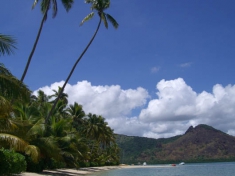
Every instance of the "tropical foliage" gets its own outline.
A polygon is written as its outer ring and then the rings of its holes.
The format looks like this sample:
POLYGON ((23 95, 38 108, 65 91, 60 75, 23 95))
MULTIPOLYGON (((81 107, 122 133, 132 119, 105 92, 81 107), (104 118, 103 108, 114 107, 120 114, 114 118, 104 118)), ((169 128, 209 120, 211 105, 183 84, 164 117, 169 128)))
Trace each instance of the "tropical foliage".
POLYGON ((0 148, 0 175, 6 175, 17 174, 21 173, 21 172, 26 170, 26 164, 25 157, 22 155, 11 150, 7 150, 2 148, 1 150, 0 148))
MULTIPOLYGON (((23 82, 28 70, 30 64, 36 48, 41 34, 41 32, 43 28, 44 23, 47 19, 47 15, 49 10, 50 10, 51 6, 52 6, 53 13, 52 17, 55 18, 57 14, 58 9, 57 6, 57 1, 55 0, 41 0, 41 11, 43 15, 37 35, 33 46, 28 58, 27 63, 26 65, 20 81, 23 82)), ((61 0, 62 3, 67 12, 71 9, 73 2, 73 0, 61 0)), ((38 0, 35 0, 32 7, 34 9, 37 4, 38 4, 38 0)))
MULTIPOLYGON (((47 96, 44 92, 40 90, 37 96, 28 96, 27 101, 23 100, 21 96, 12 103, 11 104, 10 100, 1 93, 0 96, 5 99, 3 104, 5 108, 0 114, 0 147, 8 149, 12 149, 25 155, 25 156, 29 156, 34 163, 40 163, 42 160, 45 164, 44 168, 52 168, 55 166, 50 166, 51 162, 63 163, 62 166, 71 167, 79 167, 83 162, 96 163, 99 165, 103 165, 106 163, 118 164, 119 160, 118 153, 109 152, 117 145, 115 143, 113 130, 109 127, 102 116, 98 116, 94 114, 90 114, 86 115, 82 108, 82 106, 75 102, 74 105, 67 105, 67 100, 66 96, 59 101, 51 116, 49 123, 45 125, 45 118, 52 105, 54 97, 58 93, 56 90, 54 96, 47 96)), ((18 85, 21 85, 20 80, 18 85)))
MULTIPOLYGON (((62 88, 58 86, 58 90, 53 90, 55 94, 48 96, 40 89, 35 96, 23 82, 25 76, 38 41, 44 23, 47 18, 47 13, 51 7, 53 11, 52 17, 55 17, 57 13, 57 0, 41 0, 41 11, 43 16, 36 40, 22 76, 20 80, 13 75, 1 62, 0 65, 0 148, 11 158, 18 158, 27 162, 27 171, 40 171, 44 169, 63 167, 76 167, 110 165, 115 165, 119 163, 119 149, 115 141, 115 135, 113 131, 108 125, 104 117, 94 114, 86 114, 82 106, 75 102, 72 104, 68 104, 68 95, 63 91, 76 66, 94 39, 99 29, 101 20, 107 28, 107 18, 116 29, 119 25, 112 17, 103 11, 109 7, 109 0, 85 1, 92 5, 92 10, 96 10, 100 18, 96 31, 88 45, 75 63, 75 64, 62 88)), ((16 41, 10 36, 0 34, 0 56, 12 54, 15 47, 16 41)), ((72 7, 73 0, 60 0, 67 11, 72 7)), ((18 171, 17 173, 25 169, 23 164, 18 171)), ((39 1, 35 0, 33 9, 39 1)), ((0 157, 0 163, 4 162, 0 157)), ((87 17, 82 23, 88 20, 87 17)))
POLYGON ((102 20, 106 28, 108 28, 108 24, 107 19, 111 22, 114 28, 117 29, 119 25, 115 19, 110 15, 104 12, 105 10, 109 8, 110 4, 110 0, 85 0, 86 3, 91 4, 91 8, 92 12, 85 17, 80 24, 81 25, 85 22, 89 20, 94 16, 94 12, 92 11, 96 11, 98 14, 100 19, 97 27, 96 30, 91 39, 83 51, 74 64, 61 89, 57 99, 55 101, 50 112, 49 113, 46 119, 46 124, 49 119, 51 115, 51 114, 55 107, 58 101, 62 95, 65 88, 75 69, 77 65, 92 43, 98 32, 100 28, 100 27, 102 20))
POLYGON ((0 34, 0 56, 6 55, 6 54, 8 55, 14 53, 13 50, 16 48, 15 43, 16 45, 16 40, 10 36, 8 35, 6 35, 0 34))

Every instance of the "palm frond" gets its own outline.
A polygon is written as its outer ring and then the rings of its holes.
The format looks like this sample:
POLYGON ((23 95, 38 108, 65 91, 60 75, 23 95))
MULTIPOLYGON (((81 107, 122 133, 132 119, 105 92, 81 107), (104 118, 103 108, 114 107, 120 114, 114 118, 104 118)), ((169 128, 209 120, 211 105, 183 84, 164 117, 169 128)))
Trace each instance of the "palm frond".
POLYGON ((101 5, 103 6, 101 7, 103 11, 106 9, 108 9, 110 6, 110 0, 98 0, 103 2, 102 3, 101 5))
POLYGON ((100 17, 104 23, 105 27, 108 28, 108 23, 106 17, 104 13, 102 13, 101 12, 100 17))
POLYGON ((5 68, 3 64, 0 63, 0 95, 1 95, 8 99, 19 99, 27 101, 29 101, 31 92, 30 91, 28 88, 15 77, 5 68))
POLYGON ((17 125, 16 125, 15 121, 10 118, 10 114, 12 111, 10 110, 12 110, 10 106, 10 105, 9 101, 7 104, 8 104, 7 106, 0 104, 0 113, 1 111, 0 118, 0 132, 5 133, 9 133, 13 132, 17 129, 17 125), (10 109, 5 109, 8 108, 10 109), (7 107, 8 106, 10 107, 7 107))
POLYGON ((3 141, 7 143, 10 147, 11 148, 15 149, 17 151, 24 152, 26 147, 28 146, 28 143, 22 139, 16 136, 9 134, 4 133, 0 133, 0 141, 3 141))
POLYGON ((32 8, 33 10, 38 2, 38 0, 35 0, 32 6, 32 8))
POLYGON ((6 35, 0 34, 0 56, 7 54, 8 55, 12 54, 15 52, 12 50, 16 49, 15 43, 16 45, 16 40, 9 35, 6 35))
POLYGON ((111 22, 114 28, 116 29, 120 26, 119 25, 117 22, 111 15, 107 14, 106 15, 107 19, 111 22))
POLYGON ((36 163, 38 162, 40 154, 40 149, 36 146, 32 145, 28 145, 25 149, 25 153, 30 156, 32 160, 36 163))
POLYGON ((0 110, 1 114, 0 112, 0 118, 6 117, 10 115, 11 110, 12 110, 10 102, 2 96, 0 96, 0 110))
POLYGON ((36 143, 36 147, 37 146, 40 148, 41 152, 46 154, 47 156, 52 157, 56 159, 61 159, 61 156, 57 154, 61 152, 61 150, 59 148, 57 143, 54 137, 50 136, 52 137, 42 137, 35 140, 34 143, 36 143))
POLYGON ((31 128, 30 128, 26 134, 26 136, 30 136, 32 139, 35 138, 44 136, 46 131, 45 124, 44 125, 45 121, 44 118, 39 119, 31 128))
POLYGON ((58 10, 57 5, 57 1, 56 0, 52 0, 53 2, 52 1, 53 6, 52 10, 53 8, 53 13, 52 17, 55 18, 57 14, 58 10))
POLYGON ((84 24, 83 23, 89 20, 94 16, 94 12, 92 12, 86 16, 82 21, 80 24, 80 26, 84 24))
MULTIPOLYGON (((47 13, 50 8, 50 6, 51 0, 42 0, 41 3, 41 11, 44 16, 44 23, 47 19, 47 13)), ((38 2, 39 1, 37 0, 37 3, 33 3, 36 4, 32 6, 34 7, 38 2)))
POLYGON ((94 3, 96 1, 94 0, 85 0, 85 3, 94 3))
POLYGON ((103 0, 96 0, 94 4, 93 2, 94 9, 98 10, 99 11, 103 11, 103 7, 104 5, 103 0))
POLYGON ((66 10, 68 12, 71 8, 74 2, 74 0, 62 0, 62 3, 66 10))

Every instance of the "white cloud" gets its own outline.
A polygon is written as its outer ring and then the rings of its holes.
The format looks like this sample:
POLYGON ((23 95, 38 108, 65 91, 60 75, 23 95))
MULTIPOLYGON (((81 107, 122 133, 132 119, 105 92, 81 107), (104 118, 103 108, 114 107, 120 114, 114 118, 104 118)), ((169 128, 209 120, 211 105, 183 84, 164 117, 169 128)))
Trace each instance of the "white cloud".
MULTIPOLYGON (((218 84, 213 87, 212 94, 205 91, 198 94, 190 87, 186 84, 182 78, 177 79, 168 81, 162 80, 157 84, 158 93, 157 91, 158 98, 150 100, 148 104, 147 108, 142 110, 139 117, 141 121, 152 123, 163 123, 169 127, 169 123, 175 125, 172 127, 175 131, 175 134, 182 129, 183 126, 179 127, 182 123, 187 129, 190 125, 207 124, 224 131, 233 134, 234 132, 235 124, 231 123, 235 118, 235 86, 229 85, 225 87, 218 84)), ((166 130, 165 133, 169 133, 169 130, 166 130)))
POLYGON ((151 69, 151 73, 155 73, 159 71, 160 69, 160 67, 152 67, 151 69))
MULTIPOLYGON (((218 84, 213 87, 213 91, 211 93, 204 91, 200 93, 197 93, 181 78, 173 80, 162 80, 156 84, 157 93, 156 93, 157 97, 151 99, 147 102, 149 95, 146 89, 139 87, 135 89, 130 89, 124 90, 118 85, 105 85, 93 86, 90 82, 86 81, 79 82, 74 85, 67 84, 65 91, 69 96, 69 103, 73 103, 75 101, 82 105, 86 113, 94 113, 105 117, 111 128, 113 128, 116 133, 136 136, 155 137, 153 138, 166 137, 170 137, 175 135, 182 134, 191 126, 195 126, 199 124, 207 124, 230 134, 235 134, 235 125, 233 122, 235 119, 235 85, 228 85, 224 87, 218 84), (140 114, 133 115, 132 113, 134 109, 140 110, 140 114)), ((58 86, 62 86, 63 82, 60 82, 41 88, 46 94, 53 94, 52 88, 53 89, 57 90, 58 86)))
POLYGON ((191 87, 187 86, 183 79, 179 77, 179 79, 169 81, 161 80, 157 85, 157 89, 160 91, 157 94, 159 98, 157 99, 150 100, 150 101, 147 108, 142 110, 140 114, 140 119, 143 121, 149 122, 164 121, 179 121, 193 118, 195 114, 195 105, 194 107, 195 102, 196 94, 192 89, 191 87))
MULTIPOLYGON (((77 82, 77 84, 73 85, 68 84, 65 89, 65 93, 69 94, 68 99, 70 104, 76 102, 82 105, 85 112, 89 113, 89 112, 104 116, 106 119, 110 118, 119 117, 125 115, 127 115, 131 113, 133 109, 140 107, 146 104, 147 100, 149 97, 148 93, 144 88, 139 87, 135 89, 131 89, 123 90, 119 85, 103 86, 94 86, 90 84, 92 83, 85 81, 77 82)), ((50 87, 46 86, 41 88, 39 88, 49 95, 53 94, 53 89, 56 90, 58 89, 58 86, 62 86, 64 82, 62 80, 61 82, 53 83, 50 87)))
POLYGON ((186 62, 188 63, 183 63, 178 66, 185 68, 186 67, 190 67, 192 64, 192 62, 186 62))

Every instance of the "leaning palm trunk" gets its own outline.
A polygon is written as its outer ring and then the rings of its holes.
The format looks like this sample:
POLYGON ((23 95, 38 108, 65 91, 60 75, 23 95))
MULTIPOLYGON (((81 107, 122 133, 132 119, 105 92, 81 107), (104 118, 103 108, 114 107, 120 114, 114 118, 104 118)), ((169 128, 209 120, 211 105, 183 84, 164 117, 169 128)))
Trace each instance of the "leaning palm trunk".
POLYGON ((60 98, 64 90, 64 89, 73 73, 77 65, 82 58, 83 56, 84 55, 91 44, 96 36, 97 33, 100 27, 101 22, 101 18, 100 16, 100 20, 99 22, 96 30, 93 36, 88 44, 84 50, 75 63, 66 80, 62 87, 60 92, 59 93, 59 94, 52 107, 47 117, 46 118, 45 122, 46 122, 47 125, 49 120, 49 119, 51 115, 51 114, 56 106, 58 101, 60 98))
POLYGON ((36 48, 38 41, 40 37, 43 26, 44 23, 47 17, 47 9, 43 16, 40 26, 36 39, 33 46, 32 50, 30 54, 26 65, 22 76, 20 81, 23 82, 27 72, 32 58, 36 48))

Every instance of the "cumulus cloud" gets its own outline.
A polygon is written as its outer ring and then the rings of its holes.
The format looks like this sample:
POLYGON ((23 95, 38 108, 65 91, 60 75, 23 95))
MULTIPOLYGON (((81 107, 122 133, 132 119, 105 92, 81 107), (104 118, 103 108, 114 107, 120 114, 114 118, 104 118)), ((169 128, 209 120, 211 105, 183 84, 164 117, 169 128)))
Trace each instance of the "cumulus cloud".
MULTIPOLYGON (((124 90, 118 85, 104 86, 98 85, 100 86, 93 86, 90 82, 86 81, 77 82, 77 84, 73 85, 68 84, 65 89, 65 93, 69 94, 68 99, 70 104, 76 102, 82 105, 85 112, 90 113, 90 112, 95 114, 102 115, 107 119, 110 118, 119 117, 125 115, 127 115, 131 113, 133 109, 140 107, 146 104, 147 100, 149 96, 148 92, 143 88, 139 87, 135 89, 130 89, 124 90)), ((55 93, 51 90, 58 90, 58 86, 62 87, 64 81, 52 83, 51 87, 47 86, 40 88, 42 90, 48 95, 55 93)))
MULTIPOLYGON (((156 97, 150 98, 147 90, 141 87, 123 90, 120 85, 103 85, 95 86, 87 81, 76 82, 78 84, 66 86, 65 93, 69 94, 69 103, 71 104, 75 101, 82 105, 86 113, 94 113, 105 117, 111 128, 113 128, 116 133, 137 136, 141 136, 157 138, 164 137, 171 137, 179 134, 183 134, 191 125, 195 126, 199 124, 207 124, 232 135, 235 135, 235 125, 233 122, 235 118, 235 85, 228 85, 224 87, 218 83, 212 88, 212 92, 208 92, 204 91, 199 93, 195 92, 182 78, 171 80, 162 80, 157 83, 156 88, 156 97), (136 111, 141 113, 134 114, 136 111)), ((58 86, 62 86, 64 81, 53 83, 52 85, 39 88, 49 95, 53 94, 53 89, 57 90, 58 86)))
MULTIPOLYGON (((190 86, 189 87, 181 77, 177 79, 168 81, 162 79, 157 85, 158 92, 157 93, 158 98, 150 100, 148 104, 147 108, 143 109, 142 110, 139 116, 140 120, 145 122, 152 123, 177 124, 173 129, 178 130, 185 129, 187 123, 187 128, 191 125, 195 126, 199 124, 207 124, 224 131, 232 134, 235 126, 231 123, 235 117, 235 86, 229 85, 225 87, 219 84, 215 85, 211 94, 205 91, 200 93, 196 93, 190 86), (182 127, 181 124, 185 124, 182 127)), ((175 130, 175 134, 177 133, 175 130)))
POLYGON ((187 85, 186 84, 182 78, 178 79, 169 81, 161 80, 157 85, 157 89, 159 90, 157 93, 158 97, 159 98, 150 100, 150 101, 147 108, 142 110, 140 114, 140 119, 143 121, 149 122, 164 121, 176 121, 190 119, 195 116, 195 105, 194 107, 195 102, 194 102, 197 95, 196 94, 192 89, 192 88, 187 85))

